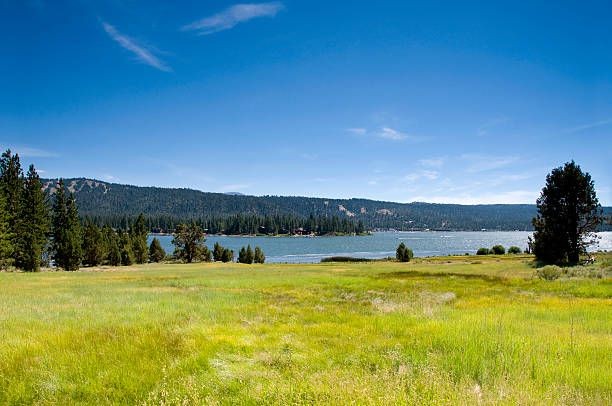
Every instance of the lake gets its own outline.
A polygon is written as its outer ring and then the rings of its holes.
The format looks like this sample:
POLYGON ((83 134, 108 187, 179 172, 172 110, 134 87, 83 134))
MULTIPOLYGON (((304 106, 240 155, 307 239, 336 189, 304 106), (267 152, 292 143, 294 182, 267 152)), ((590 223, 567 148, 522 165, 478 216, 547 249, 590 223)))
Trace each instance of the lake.
MULTIPOLYGON (((500 244, 507 248, 513 244, 525 250, 530 232, 515 231, 507 232, 429 232, 377 232, 370 236, 299 237, 261 237, 239 236, 208 236, 206 244, 211 250, 215 242, 234 250, 236 255, 241 247, 249 244, 253 247, 260 246, 266 255, 266 262, 285 263, 315 263, 326 257, 333 256, 350 256, 377 259, 395 255, 395 250, 401 241, 414 251, 415 256, 419 257, 469 253, 474 255, 479 247, 489 248, 496 244, 500 244)), ((593 249, 612 250, 612 232, 601 232, 599 246, 593 249)), ((175 250, 171 243, 172 235, 157 236, 167 253, 171 253, 175 250)))

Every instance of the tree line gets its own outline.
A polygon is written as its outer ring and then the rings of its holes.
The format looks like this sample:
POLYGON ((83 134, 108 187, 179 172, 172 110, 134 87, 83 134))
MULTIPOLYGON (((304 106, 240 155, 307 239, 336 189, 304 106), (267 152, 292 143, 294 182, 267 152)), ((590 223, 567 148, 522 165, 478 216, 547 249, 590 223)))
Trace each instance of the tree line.
MULTIPOLYGON (((319 216, 311 215, 307 217, 303 217, 293 214, 258 215, 246 213, 247 214, 223 215, 212 215, 202 216, 191 220, 175 216, 159 215, 150 215, 145 217, 146 225, 149 231, 155 233, 173 233, 180 224, 194 222, 208 234, 243 235, 293 235, 297 234, 310 235, 355 234, 359 235, 367 232, 363 221, 335 216, 319 216)), ((127 228, 134 217, 115 215, 94 215, 84 217, 99 226, 108 225, 114 228, 127 228)))

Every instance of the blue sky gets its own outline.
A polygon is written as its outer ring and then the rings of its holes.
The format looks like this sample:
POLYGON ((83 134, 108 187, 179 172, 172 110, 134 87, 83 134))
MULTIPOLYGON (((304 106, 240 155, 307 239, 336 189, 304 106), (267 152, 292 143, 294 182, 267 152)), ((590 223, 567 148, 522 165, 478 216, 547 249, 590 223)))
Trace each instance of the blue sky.
POLYGON ((88 177, 122 183, 193 188, 208 191, 337 197, 358 197, 405 202, 416 201, 466 203, 534 203, 549 171, 573 158, 594 177, 601 203, 612 205, 612 6, 610 2, 526 2, 294 1, 243 3, 219 1, 176 2, 172 1, 0 0, 0 51, 0 146, 19 152, 25 164, 34 163, 45 177, 88 177))

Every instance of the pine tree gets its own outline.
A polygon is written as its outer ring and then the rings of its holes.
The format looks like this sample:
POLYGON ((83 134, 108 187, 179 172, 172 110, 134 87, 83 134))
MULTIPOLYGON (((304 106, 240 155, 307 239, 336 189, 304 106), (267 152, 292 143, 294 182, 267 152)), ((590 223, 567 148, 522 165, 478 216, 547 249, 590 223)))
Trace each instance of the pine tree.
POLYGON ((594 233, 602 221, 602 209, 597 197, 594 184, 589 173, 583 173, 579 165, 572 161, 560 167, 554 169, 546 178, 546 184, 537 200, 538 216, 532 220, 535 231, 533 241, 533 251, 538 261, 549 264, 560 263, 567 263, 574 265, 578 263, 580 255, 585 253, 587 247, 597 241, 597 237, 594 233))
POLYGON ((56 187, 55 195, 52 213, 52 243, 53 259, 56 266, 65 269, 66 259, 67 222, 67 212, 65 190, 63 179, 60 179, 56 187))
POLYGON ((6 204, 4 194, 0 192, 0 269, 5 269, 12 265, 13 260, 12 257, 13 250, 12 245, 12 241, 10 232, 8 224, 8 214, 6 208, 6 204))
POLYGON ((223 251, 221 260, 223 261, 221 262, 232 262, 234 258, 234 252, 228 248, 224 248, 223 251))
POLYGON ((105 237, 108 252, 107 257, 108 264, 112 266, 119 266, 121 263, 121 252, 119 244, 119 239, 116 232, 111 228, 105 225, 103 233, 105 237))
POLYGON ((145 220, 144 216, 141 212, 136 221, 130 229, 130 239, 132 246, 132 251, 134 255, 135 262, 140 264, 148 262, 148 254, 147 237, 148 231, 145 220))
POLYGON ((97 266, 101 264, 106 256, 106 249, 102 232, 91 220, 88 220, 85 225, 83 231, 83 264, 89 266, 97 266))
POLYGON ((8 237, 11 243, 6 247, 11 249, 10 254, 10 258, 13 262, 15 258, 15 250, 18 245, 20 215, 21 195, 23 191, 23 182, 24 184, 23 173, 18 154, 12 155, 11 151, 7 150, 0 156, 0 193, 3 194, 5 202, 8 237))
POLYGON ((153 238, 149 248, 149 258, 150 262, 160 262, 165 259, 166 255, 165 251, 161 245, 159 239, 155 238, 153 238))
POLYGON ((66 206, 67 215, 66 220, 67 229, 66 236, 66 260, 64 269, 68 271, 76 271, 80 266, 82 258, 82 228, 80 223, 76 201, 73 194, 71 193, 67 201, 66 206))
POLYGON ((245 258, 247 264, 252 264, 254 259, 254 256, 253 251, 250 245, 250 244, 247 246, 245 258))
POLYGON ((238 260, 237 258, 238 263, 247 263, 246 258, 246 250, 244 246, 240 248, 238 255, 238 260))
POLYGON ((25 181, 24 189, 21 195, 22 201, 20 205, 20 213, 18 225, 17 247, 15 256, 16 266, 28 271, 39 271, 41 263, 43 251, 45 247, 47 239, 47 234, 49 227, 49 213, 45 196, 42 190, 42 185, 39 177, 33 165, 30 165, 25 181))
POLYGON ((131 243, 129 233, 125 232, 118 232, 119 246, 120 251, 121 265, 126 266, 132 265, 135 261, 131 243))
POLYGON ((256 263, 263 264, 265 261, 265 256, 263 250, 258 246, 255 247, 254 256, 254 262, 256 263))
POLYGON ((220 242, 216 242, 214 245, 213 252, 213 257, 214 261, 222 261, 224 249, 223 248, 219 243, 220 242))
POLYGON ((406 247, 406 246, 403 242, 398 245, 398 246, 396 250, 396 259, 401 262, 408 262, 412 259, 414 255, 412 250, 406 247))

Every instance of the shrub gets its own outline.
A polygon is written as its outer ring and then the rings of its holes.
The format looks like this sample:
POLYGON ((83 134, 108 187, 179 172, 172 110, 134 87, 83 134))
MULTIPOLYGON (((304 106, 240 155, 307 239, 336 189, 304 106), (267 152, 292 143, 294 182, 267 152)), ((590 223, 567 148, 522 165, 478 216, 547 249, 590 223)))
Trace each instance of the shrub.
POLYGON ((256 263, 263 264, 265 261, 265 255, 262 249, 258 246, 255 247, 254 256, 254 262, 256 263))
POLYGON ((521 254, 521 249, 519 247, 515 246, 510 246, 508 250, 508 254, 521 254))
POLYGON ((488 255, 490 254, 490 250, 487 248, 482 247, 478 249, 476 255, 488 255))
POLYGON ((331 262, 370 262, 371 260, 372 259, 364 258, 353 257, 337 256, 334 256, 330 257, 322 258, 320 262, 322 263, 331 262))
POLYGON ((505 248, 501 245, 498 244, 493 246, 490 252, 493 254, 497 255, 501 255, 505 254, 505 248))
POLYGON ((413 251, 405 246, 404 242, 400 243, 396 250, 396 259, 401 262, 409 262, 414 256, 413 251))
POLYGON ((562 274, 562 269, 555 265, 548 265, 537 269, 536 274, 539 278, 550 281, 558 279, 562 274))

